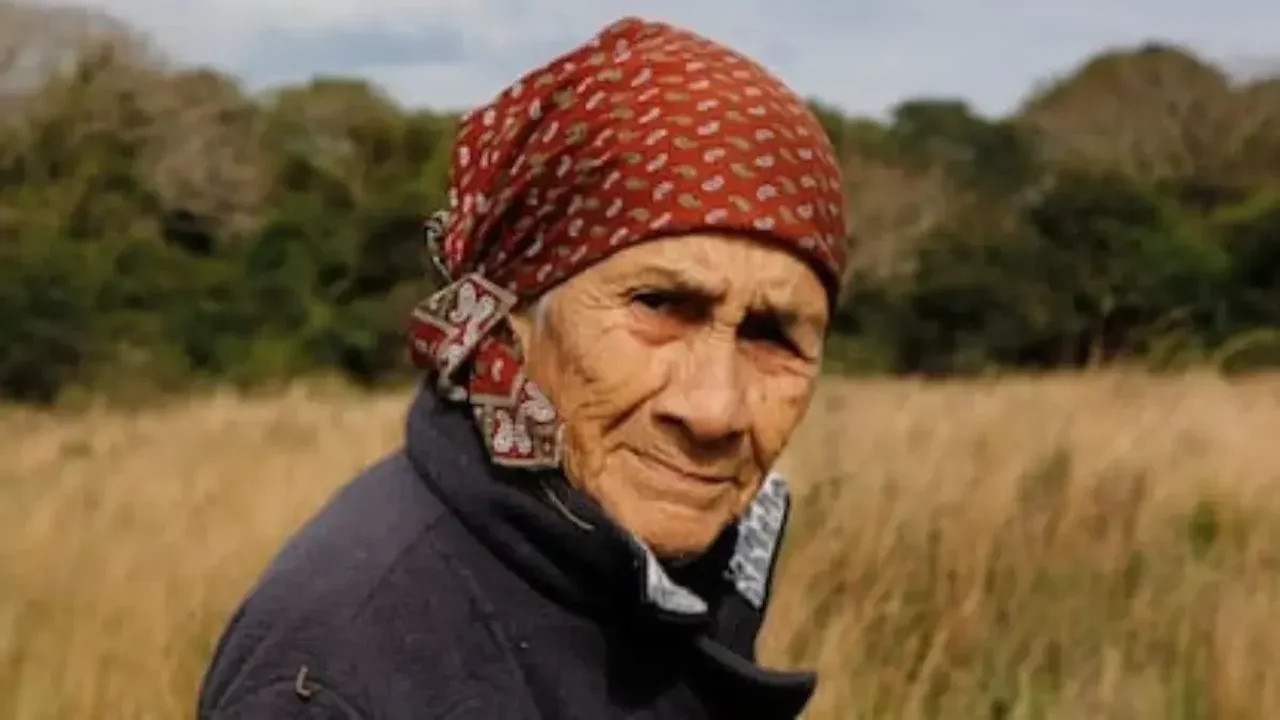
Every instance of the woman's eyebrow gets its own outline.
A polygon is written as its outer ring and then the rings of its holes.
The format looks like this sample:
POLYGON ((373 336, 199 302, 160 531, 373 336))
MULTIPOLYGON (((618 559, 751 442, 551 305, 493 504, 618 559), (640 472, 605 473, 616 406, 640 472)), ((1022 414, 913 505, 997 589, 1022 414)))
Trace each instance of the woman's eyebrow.
POLYGON ((637 270, 633 270, 627 273, 627 279, 639 283, 648 282, 661 284, 666 289, 711 297, 717 297, 723 293, 724 289, 716 284, 680 269, 663 266, 647 266, 637 270))
POLYGON ((750 312, 768 316, 784 327, 791 328, 806 326, 820 327, 824 322, 824 317, 820 311, 810 311, 796 308, 793 304, 774 298, 763 297, 755 300, 750 306, 750 312))

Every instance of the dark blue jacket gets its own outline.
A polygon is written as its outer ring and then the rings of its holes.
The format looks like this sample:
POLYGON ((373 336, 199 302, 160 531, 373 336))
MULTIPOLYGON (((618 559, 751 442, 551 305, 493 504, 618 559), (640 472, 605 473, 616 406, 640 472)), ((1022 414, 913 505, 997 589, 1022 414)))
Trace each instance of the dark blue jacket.
POLYGON ((429 390, 419 392, 408 415, 406 444, 349 483, 286 545, 232 617, 218 644, 197 700, 200 720, 323 718, 354 720, 696 718, 794 718, 814 691, 812 674, 767 671, 755 665, 753 649, 787 507, 785 484, 772 476, 743 521, 725 532, 706 555, 682 567, 665 567, 556 473, 507 470, 490 464, 466 408, 438 401, 429 390))

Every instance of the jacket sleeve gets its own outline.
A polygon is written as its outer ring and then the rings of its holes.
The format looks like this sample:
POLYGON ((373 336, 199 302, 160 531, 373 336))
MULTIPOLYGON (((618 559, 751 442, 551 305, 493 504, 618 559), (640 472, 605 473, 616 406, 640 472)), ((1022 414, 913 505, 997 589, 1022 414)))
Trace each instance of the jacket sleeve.
POLYGON ((278 681, 237 697, 226 699, 219 706, 205 714, 201 714, 201 720, 367 720, 366 716, 334 689, 307 681, 304 676, 291 681, 278 681))

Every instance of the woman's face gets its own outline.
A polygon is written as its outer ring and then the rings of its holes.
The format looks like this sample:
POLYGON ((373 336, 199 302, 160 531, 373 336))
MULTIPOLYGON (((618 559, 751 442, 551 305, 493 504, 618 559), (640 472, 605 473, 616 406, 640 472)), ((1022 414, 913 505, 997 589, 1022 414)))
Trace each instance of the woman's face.
POLYGON ((554 403, 566 428, 565 468, 570 481, 595 498, 612 517, 664 557, 700 553, 746 507, 807 408, 819 369, 828 314, 825 290, 809 266, 786 251, 752 240, 720 235, 687 235, 645 242, 623 250, 566 281, 540 303, 512 318, 526 354, 529 374, 554 403))

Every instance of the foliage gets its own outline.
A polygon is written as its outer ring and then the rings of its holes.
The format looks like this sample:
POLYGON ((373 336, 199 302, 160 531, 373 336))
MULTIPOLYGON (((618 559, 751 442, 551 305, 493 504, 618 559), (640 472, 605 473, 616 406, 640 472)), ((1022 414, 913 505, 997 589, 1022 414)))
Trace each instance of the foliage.
MULTIPOLYGON (((400 107, 376 88, 356 79, 325 78, 252 96, 233 79, 207 69, 170 69, 154 59, 142 39, 111 20, 0 2, 0 145, 0 395, 29 401, 52 402, 70 388, 144 382, 165 387, 215 380, 258 385, 303 373, 336 371, 368 384, 404 375, 403 324, 411 304, 431 289, 420 246, 420 221, 444 203, 455 116, 400 107)), ((1050 368, 1145 360, 1155 368, 1238 355, 1258 331, 1280 326, 1280 77, 1236 85, 1220 70, 1180 48, 1155 45, 1102 54, 1039 91, 1011 118, 983 118, 955 98, 916 98, 899 103, 886 122, 854 117, 812 101, 844 164, 853 263, 830 346, 833 370, 941 373, 982 372, 1004 367, 1050 368)), ((1250 350, 1250 368, 1274 355, 1250 350)))

